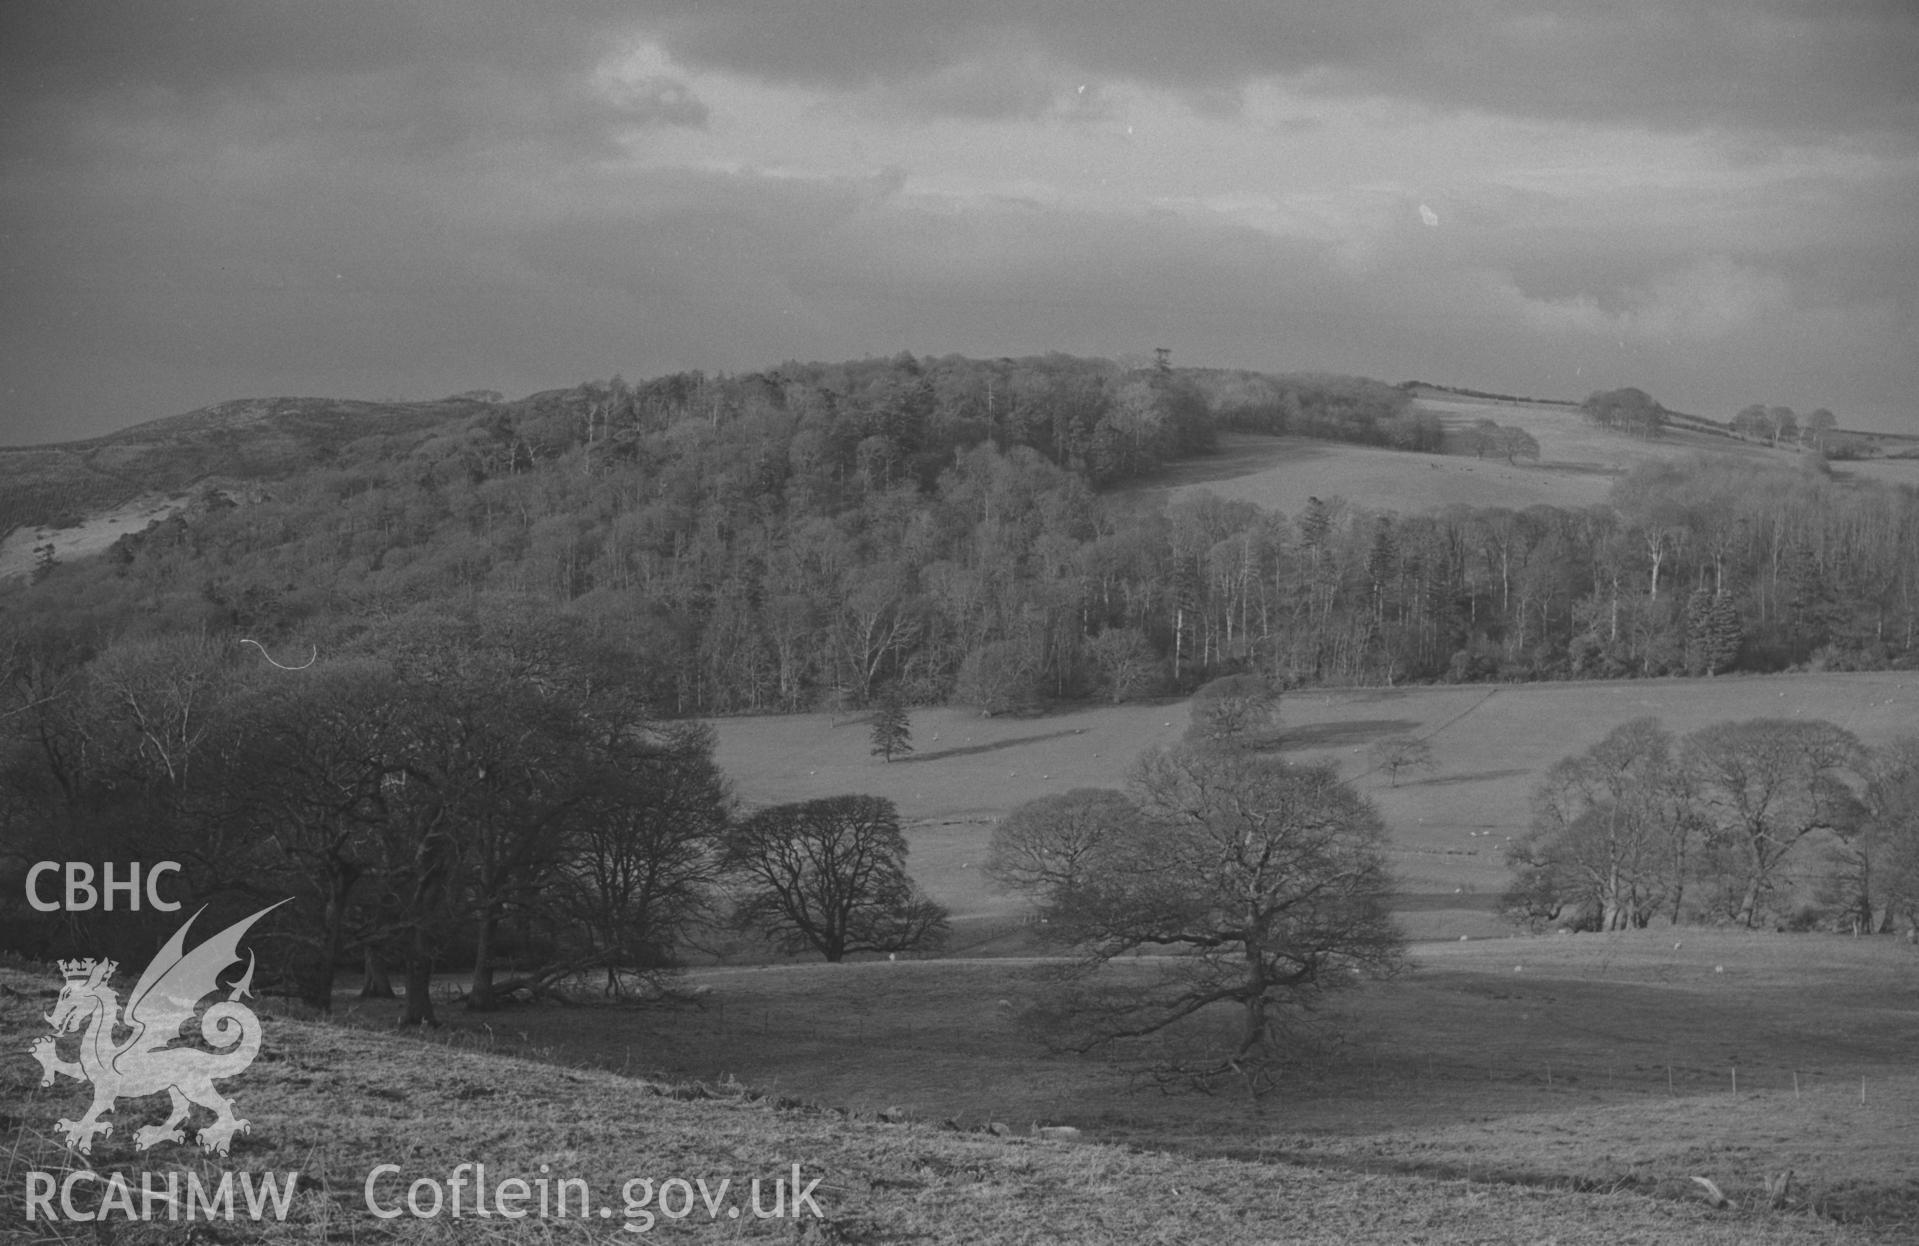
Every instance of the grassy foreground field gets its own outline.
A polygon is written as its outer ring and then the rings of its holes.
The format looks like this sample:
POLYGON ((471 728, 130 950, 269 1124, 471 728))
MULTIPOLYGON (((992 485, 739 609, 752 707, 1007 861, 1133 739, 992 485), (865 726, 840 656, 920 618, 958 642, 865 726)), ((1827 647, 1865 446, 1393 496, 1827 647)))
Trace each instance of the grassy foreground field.
MULTIPOLYGON (((692 975, 712 993, 697 1009, 532 1009, 480 1018, 449 1008, 448 1023, 477 1043, 659 1077, 748 1082, 784 1096, 872 1115, 891 1109, 964 1127, 1071 1125, 1093 1139, 1194 1155, 1283 1160, 1341 1171, 1387 1172, 1551 1188, 1625 1190, 1677 1201, 1698 1197, 1692 1176, 1708 1177, 1742 1205, 1762 1200, 1765 1179, 1793 1171, 1792 1207, 1882 1226, 1919 1226, 1919 1159, 1911 1142, 1919 1114, 1919 952, 1900 940, 1688 930, 1421 944, 1406 976, 1353 993, 1327 1019, 1345 1041, 1330 1057, 1304 1063, 1276 1094, 1255 1105, 1237 1096, 1167 1095, 1130 1074, 1123 1059, 1050 1054, 1022 1017, 1049 989, 1058 964, 1038 957, 706 968, 692 975)), ((391 1005, 356 1015, 383 1025, 391 1005)))
MULTIPOLYGON (((76 1210, 93 1212, 101 1185, 118 1173, 139 1199, 142 1182, 216 1189, 224 1174, 299 1174, 282 1216, 268 1203, 261 1222, 214 1223, 168 1220, 164 1201, 153 1223, 25 1220, 30 1179, 62 1182, 82 1165, 53 1137, 51 1122, 84 1106, 85 1091, 70 1082, 40 1090, 37 1065, 20 1055, 1 1066, 0 1241, 336 1241, 383 1242, 605 1240, 618 1229, 647 1230, 673 1240, 775 1240, 817 1242, 1600 1243, 1840 1243, 1901 1241, 1899 1226, 1842 1225, 1800 1206, 1764 1210, 1720 1167, 1740 1209, 1717 1211, 1644 1183, 1544 1180, 1530 1184, 1386 1171, 1393 1163, 1329 1152, 1330 1164, 1146 1152, 1108 1143, 997 1136, 942 1124, 812 1109, 729 1082, 698 1087, 503 1055, 471 1030, 421 1039, 274 1017, 268 1009, 266 1051, 228 1087, 251 1126, 224 1161, 169 1143, 143 1154, 131 1149, 134 1125, 160 1119, 163 1100, 123 1102, 117 1128, 84 1164, 100 1178, 77 1183, 76 1210), (422 1209, 448 1197, 458 1164, 483 1164, 496 1211, 500 1181, 570 1182, 565 1218, 476 1219, 469 1184, 462 1218, 408 1214, 413 1189, 422 1209), (775 1178, 791 1180, 795 1164, 810 1199, 778 1220, 754 1217, 748 1182, 761 1178, 760 1207, 771 1208, 775 1178)), ((0 969, 0 1022, 11 1035, 33 1034, 56 984, 47 977, 0 969)), ((931 964, 833 967, 841 985, 895 969, 913 975, 948 968, 931 964)), ((1696 1101, 1692 1131, 1703 1132, 1719 1106, 1696 1101)), ((844 1055, 864 1065, 877 1040, 844 1055)), ((1878 1132, 1890 1123, 1883 1117, 1851 1123, 1878 1132)), ((1280 1150, 1272 1140, 1246 1148, 1248 1154, 1280 1150)), ((1533 1124, 1551 1137, 1573 1125, 1533 1124)), ((587 1012, 563 1011, 575 1032, 587 1012)))

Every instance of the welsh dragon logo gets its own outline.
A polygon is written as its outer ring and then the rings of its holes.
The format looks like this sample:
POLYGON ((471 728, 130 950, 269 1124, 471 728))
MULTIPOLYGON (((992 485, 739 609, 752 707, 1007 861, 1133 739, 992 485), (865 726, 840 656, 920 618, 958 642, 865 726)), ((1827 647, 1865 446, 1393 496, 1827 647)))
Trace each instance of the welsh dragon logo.
POLYGON ((142 1151, 162 1142, 184 1142, 182 1125, 195 1103, 216 1113, 216 1120, 198 1130, 204 1150, 226 1156, 233 1134, 250 1129, 213 1083, 238 1075, 252 1063, 261 1046, 261 1024, 252 1010, 237 1000, 250 992, 254 963, 250 952, 245 976, 201 1015, 200 1033, 214 1051, 171 1046, 207 996, 219 990, 217 977, 239 959, 238 944, 249 928, 277 904, 220 931, 186 953, 185 935, 204 907, 183 923, 144 971, 129 996, 123 1014, 111 982, 117 963, 88 959, 59 962, 65 984, 51 1013, 43 1015, 55 1034, 39 1037, 29 1049, 45 1070, 40 1085, 51 1086, 59 1074, 94 1085, 91 1109, 78 1121, 63 1118, 55 1125, 71 1149, 90 1154, 95 1135, 110 1135, 113 1124, 100 1118, 122 1097, 142 1097, 166 1091, 173 1110, 164 1124, 137 1129, 135 1146, 142 1151), (77 1062, 59 1058, 58 1037, 81 1032, 77 1062), (131 1031, 118 1042, 115 1031, 131 1031))

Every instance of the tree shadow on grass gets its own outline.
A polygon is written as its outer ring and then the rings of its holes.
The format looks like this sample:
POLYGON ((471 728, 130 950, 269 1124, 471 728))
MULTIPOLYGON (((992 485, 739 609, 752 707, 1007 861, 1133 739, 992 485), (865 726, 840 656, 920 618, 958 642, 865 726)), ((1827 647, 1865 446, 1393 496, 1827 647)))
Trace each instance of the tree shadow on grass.
POLYGON ((1412 695, 1415 690, 1402 687, 1364 687, 1344 690, 1344 700, 1354 704, 1369 704, 1383 701, 1402 700, 1412 695))
POLYGON ((1277 746, 1283 750, 1347 746, 1368 743, 1381 738, 1414 734, 1422 725, 1419 721, 1407 719, 1369 719, 1326 723, 1284 728, 1277 746))
POLYGON ((1395 912, 1425 912, 1463 910, 1497 911, 1501 897, 1495 892, 1455 892, 1449 893, 1397 892, 1388 897, 1390 906, 1395 912))
POLYGON ((1084 729, 1074 728, 989 742, 983 744, 946 748, 897 758, 894 764, 910 764, 958 756, 972 755, 1018 747, 1033 743, 1083 734, 1084 729))
POLYGON ((1330 445, 1304 438, 1263 434, 1239 434, 1230 436, 1213 452, 1177 460, 1163 466, 1159 474, 1141 485, 1142 489, 1171 489, 1193 484, 1233 479, 1265 471, 1285 463, 1323 457, 1334 451, 1330 445))
POLYGON ((1524 767, 1444 775, 1431 778, 1402 781, 1395 786, 1402 788, 1408 788, 1418 786, 1439 786, 1471 782, 1499 780, 1529 773, 1524 767))

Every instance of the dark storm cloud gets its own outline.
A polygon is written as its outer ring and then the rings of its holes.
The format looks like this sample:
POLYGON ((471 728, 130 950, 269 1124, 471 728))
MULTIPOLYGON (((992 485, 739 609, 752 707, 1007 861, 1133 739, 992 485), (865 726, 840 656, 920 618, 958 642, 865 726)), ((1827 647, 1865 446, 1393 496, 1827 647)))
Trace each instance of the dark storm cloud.
POLYGON ((938 81, 952 67, 1019 50, 1042 53, 1066 70, 1123 76, 1217 100, 1219 92, 1267 75, 1305 75, 1321 90, 1413 98, 1443 108, 1473 108, 1520 116, 1637 122, 1661 128, 1752 127, 1789 133, 1866 129, 1912 134, 1919 109, 1919 7, 1904 0, 1699 0, 1692 2, 1407 5, 1376 0, 1269 2, 1265 0, 1088 0, 1035 4, 1028 0, 826 0, 816 3, 687 0, 645 7, 654 29, 678 58, 786 81, 843 89, 938 81))
POLYGON ((574 379, 606 370, 607 335, 517 333, 503 307, 585 318, 595 310, 589 298, 566 303, 524 286, 499 238, 525 227, 526 205, 501 206, 494 184, 546 186, 561 197, 571 170, 619 155, 621 133, 705 123, 705 104, 669 74, 596 84, 593 69, 631 40, 624 4, 534 5, 491 0, 424 3, 104 3, 16 0, 0 6, 0 360, 0 442, 82 435, 241 394, 305 392, 371 397, 467 388, 487 374, 531 389, 560 369, 574 379))
MULTIPOLYGON (((1537 4, 1506 2, 1410 6, 1385 0, 1194 0, 1174 6, 1155 0, 657 0, 540 4, 503 0, 359 0, 200 0, 136 5, 92 0, 11 0, 0 8, 0 102, 13 114, 40 104, 112 97, 147 108, 179 108, 223 91, 272 95, 287 77, 421 72, 423 94, 454 76, 471 86, 550 83, 642 33, 658 38, 682 61, 826 88, 919 88, 925 106, 966 115, 1019 115, 1033 110, 1048 64, 1062 76, 1111 74, 1181 91, 1215 104, 1242 83, 1268 75, 1302 76, 1320 91, 1386 95, 1520 116, 1637 122, 1663 128, 1717 127, 1808 133, 1862 130, 1907 137, 1919 130, 1919 7, 1906 0, 1712 0, 1537 4)), ((669 97, 658 101, 664 120, 697 120, 699 108, 669 97)), ((458 95, 463 116, 483 92, 458 95)))
POLYGON ((1722 415, 1755 398, 1904 417, 1919 381, 1913 310, 1916 6, 1856 4, 1420 5, 1082 0, 538 3, 503 0, 97 3, 87 0, 0 0, 0 441, 81 435, 238 396, 284 393, 426 396, 483 386, 518 392, 600 376, 893 352, 1116 353, 1170 344, 1183 362, 1350 370, 1573 396, 1602 384, 1644 384, 1665 401, 1722 415), (1283 106, 1242 100, 1244 86, 1278 74, 1283 106), (1420 224, 1425 197, 1444 225, 1420 224))
POLYGON ((0 154, 32 164, 91 157, 77 128, 96 118, 137 118, 191 126, 238 104, 286 128, 428 157, 512 138, 599 151, 617 126, 702 123, 705 107, 675 81, 638 84, 619 97, 584 90, 586 71, 629 37, 632 8, 615 3, 532 5, 505 0, 431 0, 422 3, 205 0, 147 4, 16 0, 0 7, 0 104, 9 120, 0 130, 0 154))
POLYGON ((539 78, 591 55, 594 47, 631 7, 615 3, 522 4, 506 0, 351 0, 189 0, 133 5, 106 0, 12 0, 0 10, 0 62, 6 95, 79 95, 151 87, 179 97, 250 86, 267 92, 285 74, 349 74, 434 63, 539 78))

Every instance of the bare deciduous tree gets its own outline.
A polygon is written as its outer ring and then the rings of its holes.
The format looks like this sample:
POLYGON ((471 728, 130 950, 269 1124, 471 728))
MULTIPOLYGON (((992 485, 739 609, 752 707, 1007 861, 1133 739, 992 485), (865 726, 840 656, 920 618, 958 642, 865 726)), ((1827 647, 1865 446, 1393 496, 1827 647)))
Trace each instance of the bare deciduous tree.
POLYGON ((1087 643, 1088 653, 1095 668, 1099 673, 1103 691, 1113 704, 1119 704, 1133 696, 1148 690, 1159 676, 1162 665, 1142 631, 1133 627, 1107 628, 1087 643))
POLYGON ((991 878, 1016 890, 1045 895, 1076 888, 1085 881, 1103 841, 1126 833, 1139 816, 1138 808, 1124 793, 1109 789, 1081 788, 1036 799, 1014 809, 994 830, 986 870, 991 878))
POLYGON ((568 908, 587 941, 589 958, 606 971, 608 993, 622 994, 623 972, 659 970, 670 965, 674 950, 713 902, 720 863, 719 850, 728 815, 729 796, 725 780, 713 758, 713 732, 703 724, 674 724, 627 742, 620 760, 621 781, 598 800, 564 868, 568 908))
POLYGON ((736 824, 727 835, 726 863, 740 883, 739 924, 761 930, 787 951, 815 950, 832 963, 858 952, 896 952, 938 946, 946 932, 946 911, 923 895, 905 873, 906 844, 893 802, 872 795, 846 795, 762 808, 736 824))
POLYGON ((1867 762, 1862 817, 1846 829, 1829 856, 1835 870, 1828 881, 1826 898, 1838 904, 1860 929, 1870 932, 1885 929, 1898 914, 1904 916, 1910 928, 1919 928, 1919 736, 1906 736, 1872 752, 1867 762))
POLYGON ((1403 770, 1432 770, 1435 765, 1429 740, 1410 736, 1395 736, 1375 742, 1369 750, 1376 767, 1387 771, 1390 785, 1396 786, 1399 773, 1403 770))
POLYGON ((1268 680, 1258 675, 1240 674, 1215 679, 1200 687, 1193 695, 1188 740, 1196 744, 1231 749, 1253 749, 1269 742, 1272 730, 1277 722, 1280 693, 1268 680))
POLYGON ((1856 774, 1864 755, 1859 741, 1849 732, 1823 720, 1756 719, 1712 725, 1690 735, 1685 742, 1681 760, 1697 790, 1698 809, 1706 820, 1710 842, 1725 852, 1735 872, 1731 915, 1742 926, 1753 927, 1790 851, 1816 830, 1845 831, 1858 821, 1861 807, 1844 779, 1856 774))
POLYGON ((1568 920, 1577 928, 1616 930, 1645 925, 1656 912, 1679 905, 1689 864, 1689 844, 1698 819, 1688 804, 1683 775, 1674 764, 1672 735, 1654 718, 1646 717, 1623 724, 1587 751, 1551 766, 1533 795, 1533 828, 1507 852, 1518 879, 1505 897, 1508 912, 1533 922, 1568 920))

